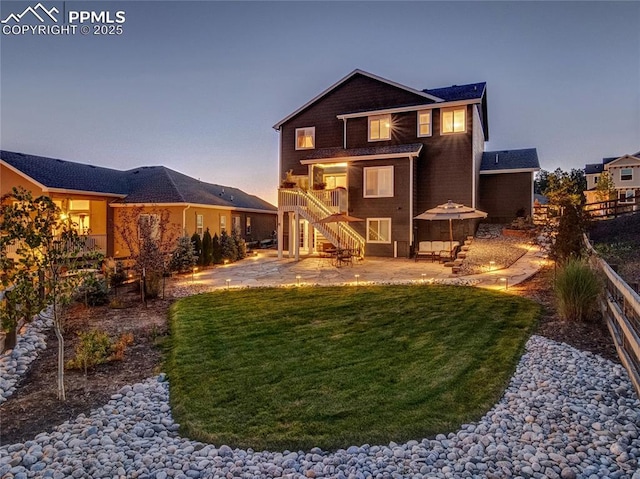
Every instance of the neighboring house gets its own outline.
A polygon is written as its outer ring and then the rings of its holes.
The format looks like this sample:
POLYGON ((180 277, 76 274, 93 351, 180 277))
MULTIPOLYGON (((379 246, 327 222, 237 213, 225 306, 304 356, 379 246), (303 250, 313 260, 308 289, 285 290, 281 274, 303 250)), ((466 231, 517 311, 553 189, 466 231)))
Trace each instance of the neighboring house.
POLYGON ((587 164, 585 167, 585 173, 587 184, 587 190, 584 191, 587 203, 594 203, 602 200, 597 196, 597 188, 598 182, 603 172, 607 172, 613 182, 616 192, 616 196, 620 203, 637 204, 637 198, 640 194, 640 151, 630 155, 629 154, 619 157, 612 157, 604 158, 601 163, 593 164, 587 164))
MULTIPOLYGON (((321 250, 326 244, 355 248, 374 256, 408 256, 419 240, 449 239, 449 222, 413 220, 419 213, 450 200, 483 210, 489 214, 488 221, 510 222, 519 210, 531 216, 533 204, 533 173, 539 169, 536 149, 484 152, 484 144, 489 138, 486 83, 478 83, 434 89, 417 90, 360 70, 355 70, 273 126, 280 134, 279 162, 281 183, 278 214, 279 254, 288 247, 290 257, 321 250), (324 223, 319 220, 339 210, 364 221, 349 223, 324 223)), ((457 240, 474 231, 476 222, 455 222, 457 240)))
POLYGON ((36 196, 44 194, 50 197, 77 226, 80 233, 88 236, 88 242, 110 257, 127 257, 129 253, 124 245, 119 244, 115 231, 122 220, 124 208, 140 207, 142 220, 151 220, 158 217, 162 211, 168 211, 170 223, 182 233, 191 236, 195 231, 201 235, 208 228, 212 236, 225 230, 229 233, 235 230, 248 242, 271 238, 276 228, 276 207, 261 199, 237 189, 203 182, 162 166, 141 167, 124 171, 61 160, 5 151, 0 151, 0 195, 10 193, 13 187, 22 186, 36 196))

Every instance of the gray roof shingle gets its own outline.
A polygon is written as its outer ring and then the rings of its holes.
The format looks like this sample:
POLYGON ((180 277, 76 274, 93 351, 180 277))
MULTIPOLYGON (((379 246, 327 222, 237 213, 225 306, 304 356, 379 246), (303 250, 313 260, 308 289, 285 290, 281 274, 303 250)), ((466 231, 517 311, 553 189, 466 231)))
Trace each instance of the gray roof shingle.
POLYGON ((422 91, 442 99, 447 102, 452 101, 479 99, 483 97, 486 86, 486 82, 481 82, 477 83, 462 85, 455 85, 447 87, 432 89, 425 89, 422 91))
POLYGON ((587 164, 585 167, 585 174, 597 174, 602 173, 604 164, 587 164))
POLYGON ((521 170, 526 169, 535 170, 540 168, 537 151, 534 147, 527 149, 510 150, 496 151, 488 151, 483 153, 480 171, 484 171, 515 170, 521 170))
POLYGON ((118 202, 129 203, 193 203, 225 207, 277 211, 276 207, 258 197, 246 193, 239 189, 203 182, 163 166, 140 167, 124 171, 56 159, 5 151, 0 151, 0 159, 46 187, 78 191, 87 191, 123 196, 118 202))

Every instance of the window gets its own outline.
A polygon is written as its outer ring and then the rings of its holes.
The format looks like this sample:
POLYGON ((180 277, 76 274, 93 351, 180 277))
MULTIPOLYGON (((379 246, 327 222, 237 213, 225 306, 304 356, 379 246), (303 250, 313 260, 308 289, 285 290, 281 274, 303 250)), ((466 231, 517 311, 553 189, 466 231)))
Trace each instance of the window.
POLYGON ((150 239, 158 240, 160 237, 160 215, 156 214, 140 214, 138 224, 138 229, 139 239, 143 239, 148 234, 150 239))
POLYGON ((307 127, 303 128, 296 128, 296 150, 311 149, 315 148, 315 127, 307 127))
POLYGON ((624 181, 631 180, 633 179, 633 172, 632 168, 622 168, 620 172, 620 179, 624 181))
POLYGON ((367 218, 367 242, 372 243, 380 243, 389 244, 391 241, 391 218, 367 218))
POLYGON ((466 131, 466 107, 461 107, 461 108, 442 110, 442 133, 446 134, 464 132, 466 131))
POLYGON ((90 200, 81 200, 73 199, 68 201, 68 217, 71 221, 72 226, 79 234, 84 235, 88 234, 90 227, 90 200))
POLYGON ((203 236, 204 229, 203 220, 203 215, 197 213, 196 218, 196 230, 197 234, 201 237, 203 236))
POLYGON ((622 203, 634 203, 635 201, 635 191, 633 190, 620 190, 619 193, 619 202, 622 203))
POLYGON ((247 216, 246 219, 246 235, 251 235, 251 217, 247 216))
POLYGON ((382 167, 366 167, 363 169, 364 173, 364 198, 389 197, 394 197, 394 189, 393 185, 394 181, 393 174, 393 166, 386 166, 382 167))
POLYGON ((220 216, 220 232, 226 231, 227 227, 227 225, 226 216, 220 216))
POLYGON ((599 179, 599 176, 595 176, 594 179, 594 184, 597 184, 599 179))
POLYGON ((235 234, 240 234, 241 232, 241 218, 238 216, 233 216, 232 219, 232 232, 235 234))
POLYGON ((368 117, 369 127, 369 141, 377 141, 386 140, 390 139, 391 125, 391 114, 381 115, 372 116, 368 117))
POLYGON ((432 132, 431 131, 431 110, 425 110, 423 111, 418 111, 418 137, 424 137, 431 136, 432 132))

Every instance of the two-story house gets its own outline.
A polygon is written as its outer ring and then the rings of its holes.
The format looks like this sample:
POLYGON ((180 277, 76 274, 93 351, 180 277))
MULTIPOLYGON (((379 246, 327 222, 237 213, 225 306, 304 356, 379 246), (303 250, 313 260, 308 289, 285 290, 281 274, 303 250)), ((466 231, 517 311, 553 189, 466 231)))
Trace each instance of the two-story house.
MULTIPOLYGON (((531 215, 533 204, 533 173, 539 169, 536 149, 484 152, 484 144, 489 137, 486 83, 478 83, 433 89, 417 90, 360 70, 355 70, 274 125, 280 135, 279 162, 281 183, 278 214, 279 255, 287 248, 290 256, 317 251, 325 244, 350 247, 368 255, 407 257, 419 240, 449 239, 448 222, 430 222, 413 219, 421 212, 450 200, 487 211, 489 221, 504 222, 512 220, 518 211, 531 215), (323 223, 322 219, 335 212, 344 212, 363 221, 348 223, 323 223)), ((475 222, 460 222, 456 226, 456 240, 474 231, 475 222)))
POLYGON ((0 150, 0 196, 10 193, 14 187, 22 187, 31 192, 34 197, 45 195, 51 197, 82 235, 87 235, 87 244, 110 257, 127 258, 130 253, 115 232, 126 221, 131 221, 131 215, 123 214, 127 209, 139 215, 138 221, 158 221, 165 216, 174 230, 190 236, 195 232, 202 236, 207 227, 212 235, 235 231, 248 242, 271 239, 276 226, 276 208, 265 201, 236 188, 207 183, 162 166, 139 167, 124 171, 76 162, 0 150))
POLYGON ((603 172, 607 172, 613 183, 616 192, 616 196, 620 203, 632 205, 636 205, 638 196, 640 196, 640 151, 630 155, 625 155, 618 157, 612 157, 604 158, 601 163, 589 164, 585 165, 585 175, 587 183, 587 188, 584 192, 587 203, 594 203, 603 200, 597 196, 597 186, 603 172))

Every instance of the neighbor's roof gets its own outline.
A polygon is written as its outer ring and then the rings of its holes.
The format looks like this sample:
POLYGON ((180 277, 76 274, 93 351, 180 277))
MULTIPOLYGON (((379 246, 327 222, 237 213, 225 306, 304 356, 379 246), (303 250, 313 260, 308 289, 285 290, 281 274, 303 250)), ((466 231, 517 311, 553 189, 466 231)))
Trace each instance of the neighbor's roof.
POLYGON ((63 160, 7 151, 0 151, 0 159, 48 189, 58 189, 93 192, 125 196, 128 191, 125 173, 118 170, 63 160))
POLYGON ((585 174, 598 174, 603 172, 603 164, 587 164, 585 167, 585 174))
POLYGON ((432 89, 423 89, 424 92, 440 98, 447 102, 477 99, 481 99, 483 97, 486 87, 486 82, 482 82, 480 83, 476 83, 464 85, 455 85, 447 87, 432 89))
POLYGON ((203 182, 163 166, 153 166, 149 167, 142 167, 127 171, 130 188, 130 193, 119 202, 126 203, 188 203, 247 209, 276 211, 275 206, 255 196, 246 193, 240 189, 203 182))
POLYGON ((488 151, 483 153, 480 171, 487 173, 495 173, 507 170, 530 171, 540 170, 540 167, 536 148, 530 148, 528 149, 494 151, 488 151))
POLYGON ((203 182, 163 166, 141 167, 124 171, 50 158, 5 151, 0 151, 0 159, 42 185, 47 189, 57 189, 117 195, 121 197, 120 203, 189 203, 245 209, 277 211, 273 205, 253 195, 248 194, 239 189, 203 182))

